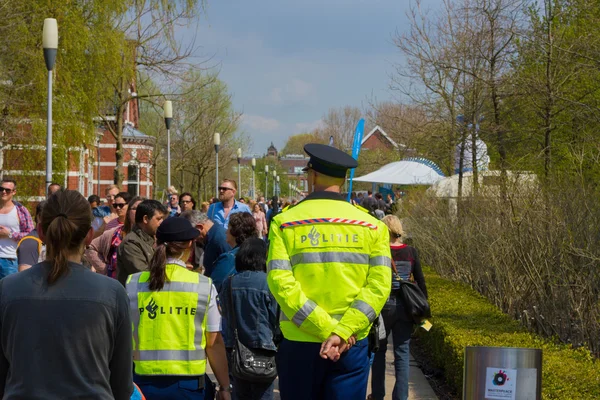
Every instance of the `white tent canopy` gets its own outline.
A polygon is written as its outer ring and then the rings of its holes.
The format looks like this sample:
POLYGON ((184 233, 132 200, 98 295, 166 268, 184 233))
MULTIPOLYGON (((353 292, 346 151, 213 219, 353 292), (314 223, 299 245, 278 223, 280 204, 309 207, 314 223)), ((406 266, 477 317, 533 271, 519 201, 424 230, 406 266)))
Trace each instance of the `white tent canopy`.
POLYGON ((410 158, 401 161, 390 163, 375 171, 363 176, 355 178, 354 181, 361 182, 366 182, 381 183, 399 185, 431 185, 445 177, 437 165, 429 160, 421 158, 410 158))

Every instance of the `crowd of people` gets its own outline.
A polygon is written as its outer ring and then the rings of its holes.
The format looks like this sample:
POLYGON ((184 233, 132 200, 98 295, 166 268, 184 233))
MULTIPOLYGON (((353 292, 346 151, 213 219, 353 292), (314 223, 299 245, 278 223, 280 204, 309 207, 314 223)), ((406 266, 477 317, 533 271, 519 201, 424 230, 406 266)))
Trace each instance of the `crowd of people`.
POLYGON ((271 364, 256 360, 276 360, 281 399, 364 399, 372 358, 372 400, 385 398, 385 342, 375 352, 367 340, 380 313, 388 336, 393 337, 396 376, 393 399, 408 398, 408 345, 414 325, 406 317, 398 295, 398 280, 414 278, 425 295, 427 291, 416 250, 402 243, 402 224, 381 195, 353 196, 350 204, 340 194, 341 180, 356 161, 342 152, 316 145, 306 150, 312 158, 306 169, 312 193, 302 200, 271 198, 244 199, 237 196, 237 182, 226 178, 219 184, 219 198, 197 204, 192 194, 170 191, 166 203, 131 195, 114 185, 106 189, 104 204, 96 194, 88 198, 54 184, 48 188, 48 199, 36 206, 35 223, 26 207, 15 201, 16 181, 4 178, 0 187, 0 279, 0 330, 2 334, 0 362, 0 392, 3 398, 54 398, 127 399, 136 395, 151 399, 273 399, 275 377, 235 374, 236 346, 243 346, 256 354, 255 369, 264 372, 271 364), (217 386, 206 375, 207 360, 216 378, 217 386), (351 219, 364 221, 360 224, 344 223, 351 219), (337 218, 332 224, 325 217, 337 218))

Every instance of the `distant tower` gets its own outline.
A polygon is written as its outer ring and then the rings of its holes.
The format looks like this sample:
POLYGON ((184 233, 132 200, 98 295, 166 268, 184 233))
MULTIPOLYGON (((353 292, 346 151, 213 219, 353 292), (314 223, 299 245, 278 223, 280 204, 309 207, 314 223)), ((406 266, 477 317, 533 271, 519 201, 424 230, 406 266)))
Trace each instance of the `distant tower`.
POLYGON ((272 142, 269 148, 268 149, 267 153, 267 157, 275 157, 275 159, 278 155, 278 152, 276 148, 272 142))

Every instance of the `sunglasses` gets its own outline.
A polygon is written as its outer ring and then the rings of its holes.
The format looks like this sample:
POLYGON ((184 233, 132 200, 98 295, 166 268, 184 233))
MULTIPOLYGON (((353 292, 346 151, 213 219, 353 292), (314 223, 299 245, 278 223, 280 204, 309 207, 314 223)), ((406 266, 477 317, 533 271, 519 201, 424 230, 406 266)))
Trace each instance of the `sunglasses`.
POLYGON ((113 203, 113 207, 116 208, 123 208, 128 204, 126 203, 113 203))
POLYGON ((218 190, 221 191, 234 190, 233 188, 225 187, 218 187, 218 190))
POLYGON ((3 192, 7 193, 11 193, 13 190, 13 189, 2 187, 0 187, 0 193, 3 192))

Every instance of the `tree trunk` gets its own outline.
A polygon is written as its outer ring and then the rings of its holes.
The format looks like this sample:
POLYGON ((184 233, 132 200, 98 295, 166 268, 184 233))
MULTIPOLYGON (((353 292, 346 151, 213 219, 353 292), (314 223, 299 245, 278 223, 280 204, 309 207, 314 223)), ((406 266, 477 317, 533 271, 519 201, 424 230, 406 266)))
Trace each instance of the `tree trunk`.
POLYGON ((119 108, 119 115, 115 118, 117 119, 116 130, 116 146, 115 155, 116 163, 113 176, 114 176, 114 184, 119 186, 120 190, 123 182, 123 168, 122 166, 124 158, 123 139, 123 126, 124 128, 123 118, 121 114, 121 108, 119 108))
POLYGON ((127 103, 123 101, 123 96, 127 96, 127 84, 125 79, 121 77, 120 84, 121 91, 118 95, 118 101, 115 114, 116 121, 115 134, 116 146, 115 155, 116 163, 113 175, 114 184, 119 186, 120 190, 124 179, 123 172, 123 162, 124 158, 123 139, 124 117, 124 110, 127 103))

